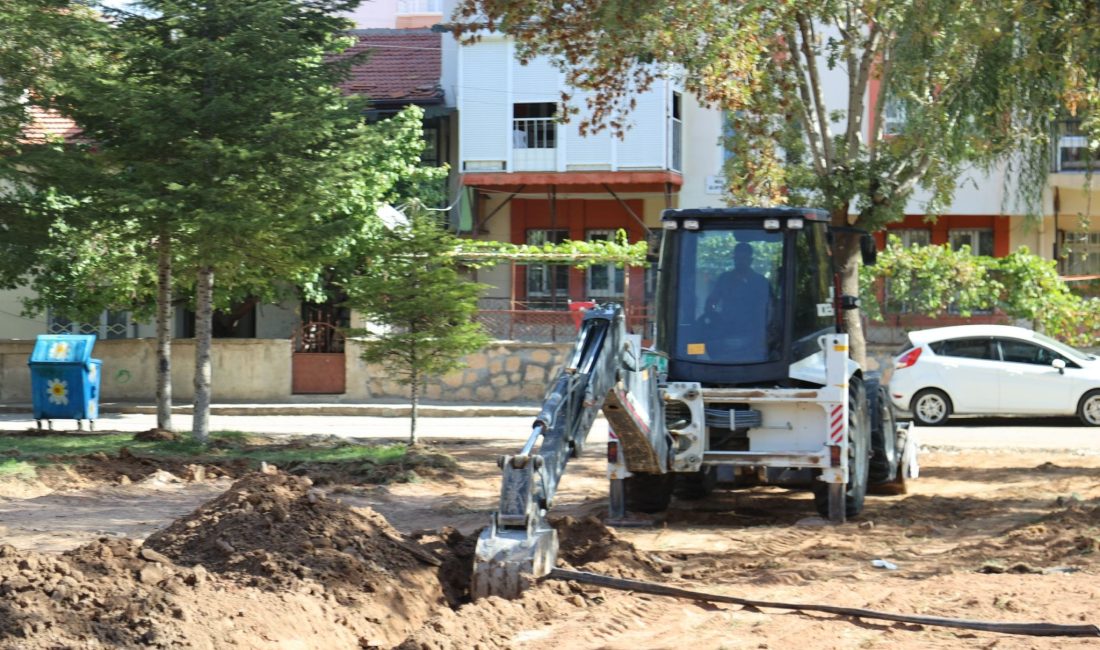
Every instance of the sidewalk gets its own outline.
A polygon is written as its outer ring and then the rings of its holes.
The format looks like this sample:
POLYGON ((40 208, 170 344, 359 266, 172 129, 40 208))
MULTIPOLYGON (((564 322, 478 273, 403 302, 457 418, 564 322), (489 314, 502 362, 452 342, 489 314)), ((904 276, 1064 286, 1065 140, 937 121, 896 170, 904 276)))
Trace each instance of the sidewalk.
MULTIPOLYGON (((307 402, 284 402, 280 403, 224 403, 211 405, 211 415, 234 416, 358 416, 404 418, 411 416, 411 405, 398 403, 375 403, 371 404, 307 402)), ((540 408, 534 405, 488 404, 421 404, 418 409, 418 417, 432 418, 439 417, 536 417, 540 408)), ((100 413, 105 414, 156 414, 156 405, 147 403, 108 402, 100 404, 100 413)), ((30 415, 34 412, 30 403, 0 404, 0 413, 30 415)), ((172 414, 192 415, 192 405, 173 405, 172 414)))

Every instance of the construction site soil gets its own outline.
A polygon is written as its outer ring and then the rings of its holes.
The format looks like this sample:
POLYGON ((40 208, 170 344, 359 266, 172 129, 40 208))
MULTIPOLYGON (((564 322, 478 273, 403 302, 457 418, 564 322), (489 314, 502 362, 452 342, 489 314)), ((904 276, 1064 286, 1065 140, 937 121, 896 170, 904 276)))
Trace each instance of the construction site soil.
MULTIPOLYGON (((100 454, 29 480, 0 483, 0 648, 399 648, 403 650, 638 648, 1053 648, 1098 647, 1099 638, 1036 638, 796 611, 688 601, 559 581, 543 581, 516 600, 467 598, 476 535, 494 508, 499 487, 495 447, 453 443, 435 448, 458 460, 455 472, 427 472, 423 479, 380 486, 309 478, 270 468, 252 472, 243 465, 195 466, 100 454)), ((555 522, 561 539, 560 566, 758 600, 827 604, 911 614, 1019 622, 1100 623, 1100 457, 1067 453, 927 450, 921 476, 905 496, 869 497, 864 515, 836 527, 817 519, 809 496, 775 489, 718 493, 703 502, 675 501, 667 516, 647 527, 613 528, 604 523, 606 488, 600 456, 594 449, 577 460, 561 485, 555 522)))

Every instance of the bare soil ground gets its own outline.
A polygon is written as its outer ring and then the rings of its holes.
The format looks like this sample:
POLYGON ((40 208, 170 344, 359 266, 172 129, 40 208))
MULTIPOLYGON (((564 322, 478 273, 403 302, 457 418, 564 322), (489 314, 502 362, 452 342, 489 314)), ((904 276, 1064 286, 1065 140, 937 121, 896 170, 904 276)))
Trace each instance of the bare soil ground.
MULTIPOLYGON (((137 458, 90 457, 70 471, 0 485, 0 647, 34 649, 67 647, 464 649, 469 648, 766 648, 1098 648, 1100 639, 1022 637, 781 610, 703 604, 559 582, 544 582, 515 602, 491 598, 470 604, 465 593, 476 532, 485 524, 498 496, 497 447, 452 443, 439 447, 459 460, 457 473, 433 473, 419 482, 374 486, 247 471, 240 467, 156 467, 137 458)), ((703 502, 675 502, 664 522, 649 528, 609 528, 602 522, 606 485, 598 450, 591 450, 571 467, 559 493, 558 524, 562 540, 560 565, 758 600, 846 605, 901 613, 1019 622, 1100 623, 1100 456, 1041 452, 932 450, 922 456, 922 476, 905 496, 869 497, 864 515, 842 526, 822 525, 808 496, 774 489, 721 493, 703 502), (871 566, 877 558, 896 564, 894 571, 871 566)))

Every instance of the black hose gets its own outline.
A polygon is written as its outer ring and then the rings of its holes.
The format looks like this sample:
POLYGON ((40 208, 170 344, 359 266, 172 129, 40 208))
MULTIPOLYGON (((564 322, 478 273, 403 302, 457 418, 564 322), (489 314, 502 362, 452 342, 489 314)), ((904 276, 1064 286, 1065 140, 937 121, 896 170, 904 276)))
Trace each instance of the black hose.
POLYGON ((1100 636, 1100 627, 1091 624, 1079 625, 1069 625, 1046 623, 1011 623, 958 619, 942 617, 904 615, 865 609, 813 604, 802 604, 761 601, 689 590, 646 581, 617 578, 586 572, 555 568, 545 577, 549 579, 566 580, 609 588, 712 602, 720 602, 752 607, 822 612, 869 619, 873 619, 1010 634, 1037 636, 1100 636))

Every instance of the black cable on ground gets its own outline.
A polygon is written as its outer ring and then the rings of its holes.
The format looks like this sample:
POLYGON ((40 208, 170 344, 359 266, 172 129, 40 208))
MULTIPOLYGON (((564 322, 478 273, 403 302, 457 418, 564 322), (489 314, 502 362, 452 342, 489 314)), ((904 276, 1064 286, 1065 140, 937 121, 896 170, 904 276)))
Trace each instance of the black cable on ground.
POLYGON ((868 619, 873 619, 1010 634, 1037 636, 1100 636, 1100 627, 1091 624, 1069 625, 1046 623, 1012 623, 959 619, 933 616, 904 615, 865 609, 813 604, 782 603, 754 600, 684 589, 652 582, 611 577, 593 573, 555 568, 546 577, 550 579, 565 580, 609 588, 702 601, 728 603, 750 607, 822 612, 868 619))

